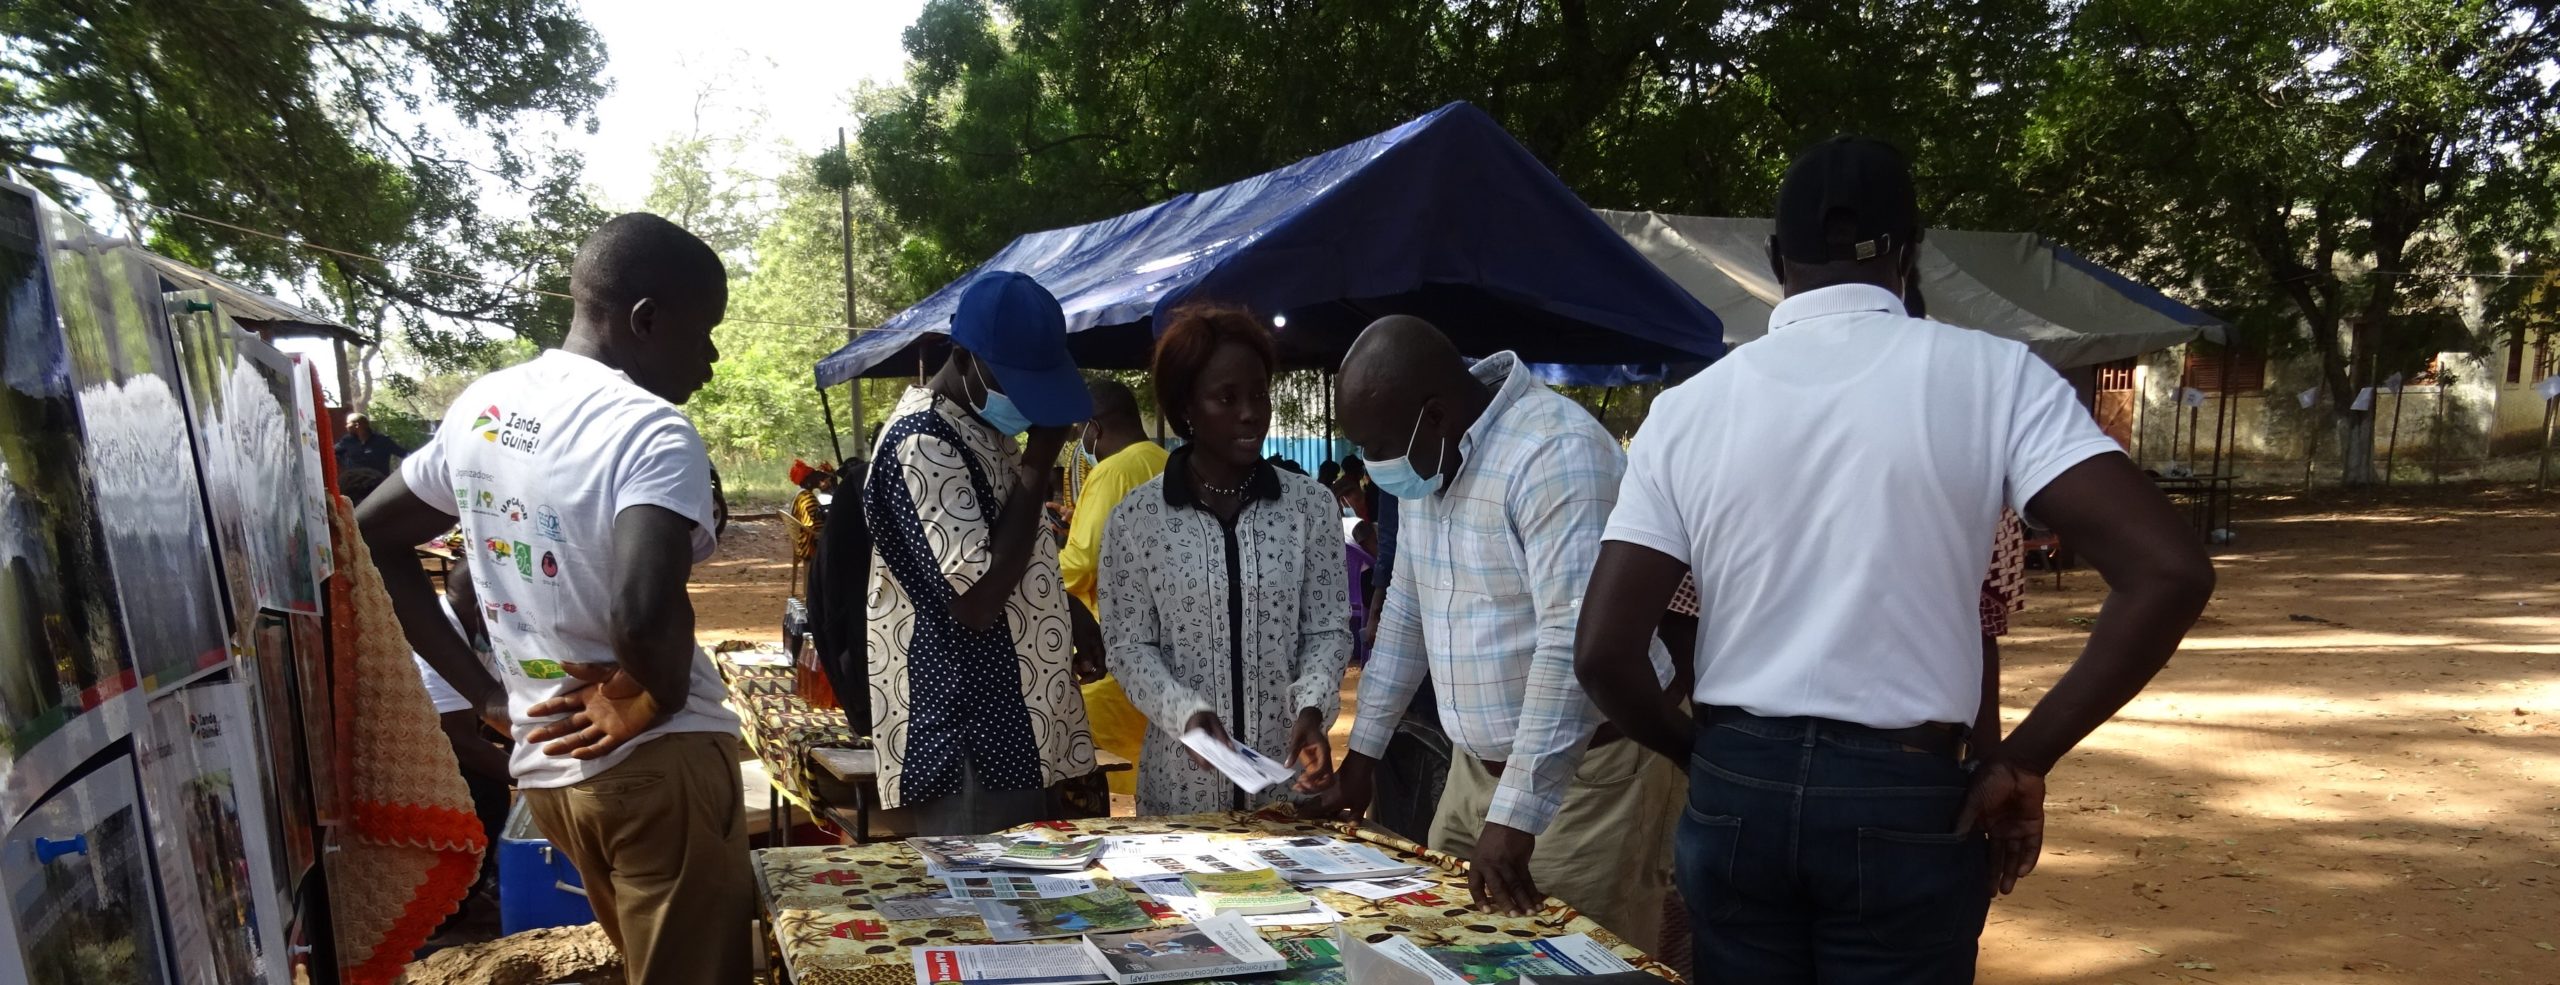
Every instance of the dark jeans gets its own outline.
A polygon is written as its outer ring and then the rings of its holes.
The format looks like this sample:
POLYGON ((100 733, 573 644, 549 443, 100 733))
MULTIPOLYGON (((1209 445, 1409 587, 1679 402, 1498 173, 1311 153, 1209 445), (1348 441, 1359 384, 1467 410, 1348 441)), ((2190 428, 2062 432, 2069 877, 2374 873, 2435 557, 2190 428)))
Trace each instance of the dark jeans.
POLYGON ((1676 877, 1691 918, 1697 983, 1850 985, 1971 982, 1990 897, 1987 838, 1952 834, 1969 776, 1952 756, 1917 752, 1856 725, 1810 719, 1740 717, 1700 729, 1690 763, 1691 788, 1677 836, 1676 877))

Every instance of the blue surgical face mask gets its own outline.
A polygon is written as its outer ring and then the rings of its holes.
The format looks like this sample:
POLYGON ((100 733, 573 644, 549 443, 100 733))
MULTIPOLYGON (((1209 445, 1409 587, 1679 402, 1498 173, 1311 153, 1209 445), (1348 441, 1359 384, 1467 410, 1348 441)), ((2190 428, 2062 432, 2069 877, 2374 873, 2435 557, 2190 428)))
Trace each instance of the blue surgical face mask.
POLYGON ((1077 441, 1074 446, 1075 453, 1082 466, 1088 469, 1098 466, 1099 460, 1089 445, 1091 433, 1091 425, 1087 424, 1086 435, 1077 441))
POLYGON ((1418 436, 1422 412, 1418 412, 1405 454, 1390 461, 1366 460, 1369 481, 1379 489, 1401 500, 1418 500, 1432 495, 1439 488, 1436 476, 1420 476, 1410 463, 1410 454, 1418 436))
POLYGON ((971 365, 978 375, 982 390, 982 403, 972 409, 982 420, 1008 437, 1019 437, 1030 429, 1032 422, 1018 410, 1008 396, 994 390, 986 378, 983 363, 973 356, 971 365))

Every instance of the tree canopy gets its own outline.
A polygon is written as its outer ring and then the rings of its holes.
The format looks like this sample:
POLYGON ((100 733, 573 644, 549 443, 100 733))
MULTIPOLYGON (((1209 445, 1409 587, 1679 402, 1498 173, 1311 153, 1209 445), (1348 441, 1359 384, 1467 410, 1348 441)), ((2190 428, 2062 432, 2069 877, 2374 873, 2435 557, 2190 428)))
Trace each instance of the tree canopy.
POLYGON ((2462 326, 2466 308, 2476 304, 2494 320, 2526 300, 2535 276, 2475 279, 2466 275, 2549 272, 2560 205, 2560 144, 2554 143, 2555 59, 2560 59, 2560 12, 2546 4, 2468 0, 2191 0, 2182 3, 2094 0, 2076 12, 2053 89, 2035 106, 2024 152, 2015 158, 2023 187, 2047 218, 2042 227, 2227 314, 2263 344, 2302 344, 2318 355, 2321 383, 2343 426, 2351 478, 2369 467, 2371 415, 2347 410, 2356 392, 2395 371, 2415 376, 2438 352, 2476 347, 2462 326))
POLYGON ((862 175, 902 224, 941 247, 956 274, 1023 232, 1083 222, 1250 175, 1393 126, 1453 99, 1477 102, 1594 205, 1724 214, 1765 212, 1787 158, 1802 144, 1837 131, 1871 132, 1916 150, 1936 215, 1979 222, 2014 213, 2013 181, 2003 164, 2017 146, 2027 107, 2050 73, 2060 18, 2043 0, 1876 0, 1847 4, 1649 0, 1606 5, 1575 0, 1484 0, 1467 3, 1296 0, 1219 4, 1046 0, 931 0, 905 38, 913 60, 905 93, 865 121, 860 146, 862 175))
POLYGON ((11 0, 0 15, 0 161, 60 200, 72 174, 151 209, 122 205, 159 251, 246 279, 321 286, 355 324, 408 327, 412 344, 431 354, 470 344, 465 336, 420 330, 429 316, 492 325, 550 343, 566 329, 565 301, 429 272, 465 272, 515 285, 563 290, 577 240, 604 217, 580 192, 580 159, 536 138, 540 126, 591 126, 606 51, 569 0, 331 0, 234 4, 11 0), (302 249, 242 229, 270 231, 395 262, 389 266, 302 249), (211 221, 179 219, 163 209, 182 211, 211 221))

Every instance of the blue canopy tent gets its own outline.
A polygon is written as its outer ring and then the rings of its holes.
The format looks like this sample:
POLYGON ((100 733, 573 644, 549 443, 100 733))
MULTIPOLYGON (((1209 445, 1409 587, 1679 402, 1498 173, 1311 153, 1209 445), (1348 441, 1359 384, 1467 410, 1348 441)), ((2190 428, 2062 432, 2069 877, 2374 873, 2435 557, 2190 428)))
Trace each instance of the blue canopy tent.
POLYGON ((1261 175, 1098 222, 1021 236, 977 269, 819 361, 815 376, 821 389, 864 376, 912 376, 929 368, 965 284, 982 271, 1009 270, 1029 274, 1057 295, 1066 313, 1070 350, 1085 367, 1127 369, 1146 366, 1157 314, 1195 300, 1241 304, 1271 319, 1287 366, 1331 369, 1360 329, 1381 315, 1412 314, 1434 321, 1470 356, 1514 349, 1551 381, 1581 382, 1576 367, 1588 367, 1591 383, 1626 379, 1648 364, 1703 364, 1725 351, 1717 317, 1628 244, 1486 114, 1466 103, 1453 103, 1391 130, 1261 175))

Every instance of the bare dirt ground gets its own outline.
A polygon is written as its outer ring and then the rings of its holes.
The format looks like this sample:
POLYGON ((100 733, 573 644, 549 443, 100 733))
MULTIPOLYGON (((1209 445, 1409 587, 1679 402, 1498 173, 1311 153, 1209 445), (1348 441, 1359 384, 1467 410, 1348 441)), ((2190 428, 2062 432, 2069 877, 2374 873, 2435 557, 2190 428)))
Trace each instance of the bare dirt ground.
MULTIPOLYGON (((2219 554, 2220 589, 2202 624, 2153 687, 2051 776, 2047 850, 2040 870, 1994 908, 1981 955, 1984 982, 2428 983, 2452 981, 2560 982, 2560 714, 2560 508, 2512 492, 2447 488, 2354 499, 2249 498, 2237 509, 2238 540, 2219 554)), ((692 589, 703 637, 776 638, 789 566, 788 534, 780 521, 738 521, 692 589)), ((2011 726, 2075 656, 2102 594, 2101 580, 2087 569, 2033 579, 2029 607, 2004 649, 2004 703, 2011 726)))

